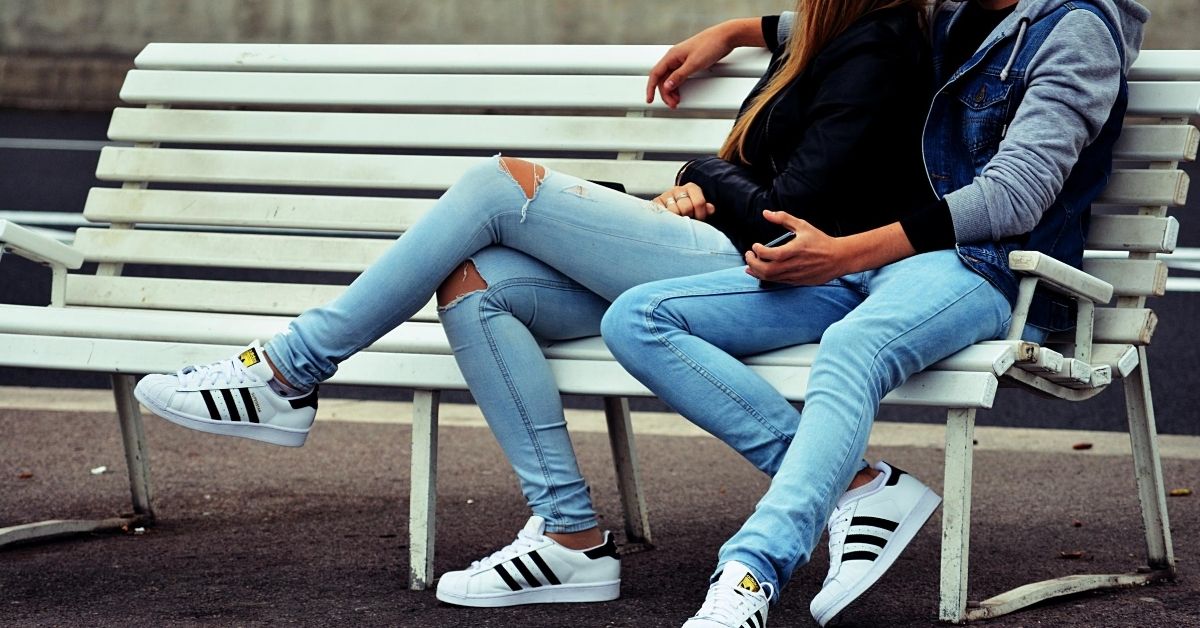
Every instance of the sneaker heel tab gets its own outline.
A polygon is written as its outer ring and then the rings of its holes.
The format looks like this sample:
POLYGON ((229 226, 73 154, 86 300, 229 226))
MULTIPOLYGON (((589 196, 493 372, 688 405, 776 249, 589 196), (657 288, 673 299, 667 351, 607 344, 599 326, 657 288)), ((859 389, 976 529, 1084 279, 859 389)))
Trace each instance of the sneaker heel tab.
POLYGON ((910 475, 905 471, 889 463, 888 466, 891 470, 890 474, 884 486, 893 486, 898 484, 900 477, 904 475, 910 475))
POLYGON ((299 409, 305 407, 310 407, 315 411, 318 407, 318 390, 316 386, 312 391, 303 397, 288 400, 293 409, 299 409))
POLYGON ((584 555, 593 560, 603 557, 610 557, 616 559, 620 558, 617 545, 614 537, 611 532, 605 531, 606 540, 603 544, 592 549, 584 550, 584 555))

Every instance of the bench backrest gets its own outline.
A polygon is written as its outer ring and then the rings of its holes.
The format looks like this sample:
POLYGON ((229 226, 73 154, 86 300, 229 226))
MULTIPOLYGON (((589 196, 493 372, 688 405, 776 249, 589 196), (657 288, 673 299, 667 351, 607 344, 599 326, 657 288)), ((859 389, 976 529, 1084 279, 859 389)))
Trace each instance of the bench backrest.
MULTIPOLYGON (((739 50, 710 74, 687 82, 683 104, 677 112, 643 102, 646 70, 666 49, 662 46, 428 46, 151 44, 140 54, 121 91, 122 100, 134 106, 115 110, 108 136, 134 146, 104 148, 96 177, 122 187, 92 189, 84 216, 112 226, 80 229, 74 244, 89 261, 101 263, 97 274, 70 274, 64 290, 65 304, 291 315, 328 300, 426 210, 479 157, 499 152, 533 158, 547 166, 587 178, 622 182, 631 193, 650 197, 662 191, 685 159, 717 150, 740 104, 766 65, 765 53, 739 50), (152 267, 192 267, 165 278, 146 277, 152 267), (227 269, 252 269, 234 281, 227 269)), ((1164 291, 1166 267, 1153 256, 1174 249, 1179 226, 1166 210, 1184 203, 1188 181, 1177 162, 1196 158, 1197 130, 1185 122, 1200 112, 1200 53, 1146 52, 1134 68, 1129 121, 1117 149, 1118 165, 1093 224, 1088 248, 1120 256, 1088 258, 1088 269, 1114 284, 1121 311, 1108 307, 1097 313, 1097 342, 1148 343, 1154 320, 1143 299, 1164 291)), ((435 318, 429 308, 419 318, 435 318)))

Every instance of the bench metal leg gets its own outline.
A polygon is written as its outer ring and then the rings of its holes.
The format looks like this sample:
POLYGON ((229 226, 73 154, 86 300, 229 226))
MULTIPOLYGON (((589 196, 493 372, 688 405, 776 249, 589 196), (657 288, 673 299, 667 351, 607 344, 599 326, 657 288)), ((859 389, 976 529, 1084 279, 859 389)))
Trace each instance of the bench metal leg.
POLYGON ((410 477, 411 481, 409 519, 410 565, 410 590, 425 590, 433 580, 436 518, 437 439, 438 412, 440 392, 436 391, 419 390, 414 392, 410 477))
POLYGON ((616 479, 625 515, 625 527, 627 542, 651 544, 652 540, 644 494, 641 489, 628 400, 622 397, 605 397, 604 402, 608 433, 615 464, 616 479))
POLYGON ((130 484, 133 513, 127 516, 90 520, 49 520, 0 528, 0 547, 16 543, 46 540, 59 537, 108 530, 126 529, 153 521, 152 497, 147 446, 141 421, 140 408, 133 395, 133 388, 137 379, 128 375, 114 375, 112 379, 114 396, 121 430, 130 484))
POLYGON ((1148 564, 1151 569, 1167 571, 1168 577, 1175 576, 1175 566, 1158 444, 1145 347, 1140 347, 1138 369, 1124 380, 1124 387, 1135 473, 1147 542, 1148 564))
POLYGON ((112 375, 112 383, 127 464, 134 513, 150 519, 154 517, 152 505, 152 488, 150 480, 149 457, 139 405, 132 393, 137 380, 133 375, 112 375))
POLYGON ((945 454, 942 544, 939 617, 944 621, 959 623, 966 621, 971 506, 974 424, 976 411, 972 409, 953 409, 948 412, 945 454))

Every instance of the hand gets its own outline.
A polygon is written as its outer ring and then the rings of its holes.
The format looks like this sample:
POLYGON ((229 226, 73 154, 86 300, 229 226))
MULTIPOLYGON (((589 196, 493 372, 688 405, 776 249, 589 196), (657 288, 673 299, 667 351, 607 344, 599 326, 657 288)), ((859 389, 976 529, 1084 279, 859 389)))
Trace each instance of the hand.
POLYGON ((703 221, 717 210, 712 204, 707 202, 700 187, 694 183, 687 183, 682 186, 673 187, 651 201, 663 209, 679 215, 703 221))
POLYGON ((784 212, 763 211, 764 218, 770 222, 778 224, 795 233, 796 237, 780 246, 770 248, 755 243, 745 255, 747 266, 746 273, 761 280, 796 285, 820 285, 854 271, 850 252, 843 239, 829 236, 807 222, 784 212))
POLYGON ((650 70, 646 90, 646 102, 652 104, 656 88, 665 104, 673 110, 680 102, 679 88, 693 73, 707 69, 726 56, 737 46, 766 46, 761 31, 761 21, 757 18, 745 18, 727 21, 708 28, 672 47, 650 70))

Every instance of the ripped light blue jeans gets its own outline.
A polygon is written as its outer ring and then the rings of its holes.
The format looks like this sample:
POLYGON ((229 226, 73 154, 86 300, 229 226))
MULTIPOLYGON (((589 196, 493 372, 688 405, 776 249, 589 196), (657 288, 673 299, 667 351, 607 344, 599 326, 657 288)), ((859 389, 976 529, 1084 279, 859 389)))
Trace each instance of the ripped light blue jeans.
POLYGON ((964 265, 952 249, 910 257, 876 270, 848 275, 817 287, 779 286, 764 289, 740 268, 646 284, 630 289, 612 304, 602 322, 605 341, 622 365, 685 417, 724 441, 774 479, 743 527, 719 550, 718 572, 727 561, 739 561, 779 590, 798 566, 807 562, 837 501, 862 465, 869 433, 882 398, 917 371, 973 343, 1004 336, 1011 319, 1010 305, 1000 291, 964 265), (736 357, 820 340, 820 348, 811 369, 802 413, 736 357))
POLYGON ((647 201, 561 173, 547 171, 531 198, 495 157, 470 169, 424 216, 330 304, 304 312, 264 348, 281 374, 296 387, 308 388, 332 376, 341 362, 405 321, 427 303, 443 280, 464 262, 471 259, 488 288, 461 297, 439 311, 445 329, 469 387, 517 475, 532 511, 546 519, 548 532, 574 532, 596 526, 596 518, 568 436, 559 393, 538 342, 598 335, 601 318, 610 301, 637 284, 742 265, 742 256, 725 235, 709 225, 657 209, 647 201))

